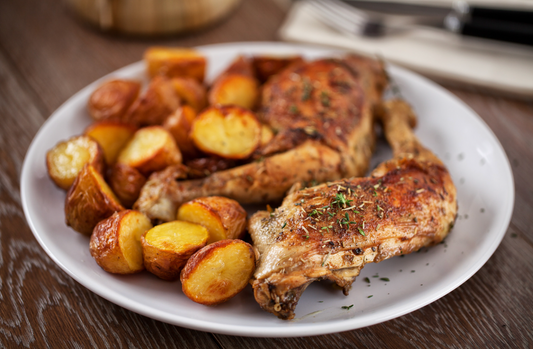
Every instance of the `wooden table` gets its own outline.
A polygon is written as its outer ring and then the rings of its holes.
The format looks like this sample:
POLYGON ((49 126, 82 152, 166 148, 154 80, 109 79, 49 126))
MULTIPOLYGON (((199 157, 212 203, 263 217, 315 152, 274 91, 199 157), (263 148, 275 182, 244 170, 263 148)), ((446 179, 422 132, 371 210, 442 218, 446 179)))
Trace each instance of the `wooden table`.
POLYGON ((0 347, 65 348, 99 347, 172 348, 337 348, 360 347, 376 348, 391 347, 509 347, 532 348, 533 342, 533 102, 495 95, 484 94, 472 87, 454 87, 450 90, 477 112, 493 130, 503 145, 511 162, 516 186, 516 199, 513 217, 502 243, 487 264, 461 287, 439 300, 419 310, 394 320, 358 330, 316 337, 279 339, 247 338, 201 332, 162 323, 121 308, 94 294, 76 282, 54 264, 38 244, 27 225, 21 206, 19 181, 22 163, 30 142, 42 124, 57 107, 79 90, 101 76, 140 59, 144 50, 153 44, 191 46, 237 41, 276 41, 276 31, 284 18, 285 10, 272 0, 247 0, 228 18, 216 26, 194 34, 165 39, 141 40, 100 34, 75 20, 59 0, 2 0, 0 4, 0 272, 0 347))

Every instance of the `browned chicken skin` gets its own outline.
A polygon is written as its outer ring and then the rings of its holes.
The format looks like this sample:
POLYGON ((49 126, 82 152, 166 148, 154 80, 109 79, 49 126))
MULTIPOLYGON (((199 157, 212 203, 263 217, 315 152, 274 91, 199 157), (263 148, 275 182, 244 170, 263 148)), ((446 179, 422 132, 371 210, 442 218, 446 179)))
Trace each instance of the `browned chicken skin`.
POLYGON ((383 163, 374 170, 370 177, 345 179, 302 190, 296 185, 275 212, 258 212, 250 219, 249 230, 255 246, 261 254, 252 284, 257 301, 263 309, 272 313, 283 319, 293 319, 296 305, 302 293, 311 282, 321 279, 333 280, 347 295, 352 283, 366 263, 379 262, 394 256, 410 253, 441 242, 453 226, 457 214, 456 189, 447 170, 437 157, 421 145, 410 129, 416 121, 408 105, 400 101, 390 101, 385 104, 381 114, 386 137, 394 152, 393 159, 383 163))
POLYGON ((295 64, 270 79, 263 88, 262 101, 258 116, 264 123, 272 127, 277 133, 270 143, 255 153, 255 161, 241 166, 213 173, 205 178, 177 181, 177 177, 184 172, 180 169, 168 169, 164 172, 153 175, 148 181, 134 207, 152 218, 165 221, 174 220, 178 205, 201 196, 217 195, 232 198, 242 203, 256 203, 280 200, 295 182, 318 183, 348 177, 363 175, 367 170, 374 145, 374 126, 372 108, 379 100, 386 81, 380 62, 355 56, 349 56, 342 59, 326 59, 295 64))

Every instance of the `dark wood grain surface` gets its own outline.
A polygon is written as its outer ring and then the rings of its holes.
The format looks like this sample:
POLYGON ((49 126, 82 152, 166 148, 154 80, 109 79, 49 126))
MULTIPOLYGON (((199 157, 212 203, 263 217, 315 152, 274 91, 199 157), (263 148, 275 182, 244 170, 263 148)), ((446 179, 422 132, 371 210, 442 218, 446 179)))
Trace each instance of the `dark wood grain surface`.
POLYGON ((492 129, 502 144, 511 162, 516 188, 515 207, 511 223, 500 246, 484 267, 462 286, 439 300, 419 310, 394 320, 362 329, 329 335, 301 338, 246 338, 201 332, 162 323, 121 308, 92 293, 64 273, 45 253, 32 235, 22 212, 19 181, 23 159, 30 143, 39 128, 52 112, 76 92, 101 76, 140 59, 144 50, 151 45, 193 46, 236 41, 276 41, 276 30, 284 19, 285 10, 272 0, 245 0, 229 18, 201 32, 171 38, 137 39, 102 34, 77 21, 59 0, 1 0, 0 5, 0 347, 11 348, 160 348, 382 348, 387 347, 444 348, 533 348, 533 102, 496 94, 485 94, 471 87, 445 86, 476 111, 492 129))

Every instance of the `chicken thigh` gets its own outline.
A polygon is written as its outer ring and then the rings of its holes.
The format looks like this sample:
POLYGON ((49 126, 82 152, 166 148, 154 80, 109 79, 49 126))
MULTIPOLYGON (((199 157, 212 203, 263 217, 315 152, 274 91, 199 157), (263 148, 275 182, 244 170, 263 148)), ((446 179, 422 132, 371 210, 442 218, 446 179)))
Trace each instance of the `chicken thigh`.
POLYGON ((252 285, 256 300, 263 309, 283 319, 293 319, 296 305, 302 293, 311 282, 322 279, 333 280, 347 295, 352 284, 366 263, 376 263, 391 257, 409 253, 441 242, 453 226, 457 213, 456 190, 449 173, 443 164, 433 153, 422 146, 411 130, 416 120, 410 108, 405 102, 395 100, 384 103, 381 117, 385 135, 393 150, 393 159, 381 164, 366 178, 344 179, 305 189, 295 185, 280 207, 273 212, 261 211, 252 216, 249 222, 249 231, 260 256, 252 285))
POLYGON ((375 142, 373 107, 380 99, 387 81, 380 62, 352 55, 340 59, 323 59, 310 62, 303 62, 293 65, 271 78, 264 86, 261 105, 258 114, 260 120, 271 127, 276 134, 269 143, 255 154, 255 161, 237 167, 214 173, 204 178, 178 181, 179 176, 186 176, 186 170, 178 166, 153 175, 144 186, 134 207, 154 219, 166 221, 175 219, 176 210, 182 204, 197 197, 214 195, 225 196, 243 203, 257 203, 281 200, 294 183, 300 182, 315 183, 362 175, 367 171, 375 142))

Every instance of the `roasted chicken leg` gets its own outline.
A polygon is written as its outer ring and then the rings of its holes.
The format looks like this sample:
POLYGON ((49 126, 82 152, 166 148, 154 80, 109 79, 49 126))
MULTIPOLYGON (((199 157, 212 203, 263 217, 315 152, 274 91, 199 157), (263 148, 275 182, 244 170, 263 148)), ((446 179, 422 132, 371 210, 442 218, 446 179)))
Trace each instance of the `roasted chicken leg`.
POLYGON ((183 203, 200 196, 219 195, 235 199, 242 203, 255 203, 281 200, 291 186, 297 182, 320 183, 330 180, 363 175, 367 170, 374 145, 374 128, 373 107, 380 99, 386 80, 380 62, 356 56, 349 56, 342 59, 323 59, 311 62, 303 62, 293 65, 271 78, 263 88, 262 101, 258 116, 262 122, 268 125, 277 133, 270 143, 256 153, 256 160, 245 165, 214 173, 203 179, 176 181, 183 173, 181 168, 171 168, 152 176, 142 190, 134 207, 154 219, 166 221, 175 219, 177 207, 183 203))
POLYGON ((368 178, 356 178, 340 180, 305 189, 295 185, 280 207, 273 212, 261 211, 252 216, 249 223, 249 231, 260 256, 252 285, 256 300, 263 309, 283 319, 293 319, 296 305, 302 293, 311 282, 321 279, 333 280, 347 295, 352 284, 366 263, 376 263, 391 257, 409 253, 441 242, 453 226, 457 214, 456 190, 449 173, 440 160, 430 151, 423 147, 412 132, 416 120, 408 105, 404 102, 397 100, 384 103, 382 118, 385 135, 393 150, 394 158, 379 165, 368 178))

